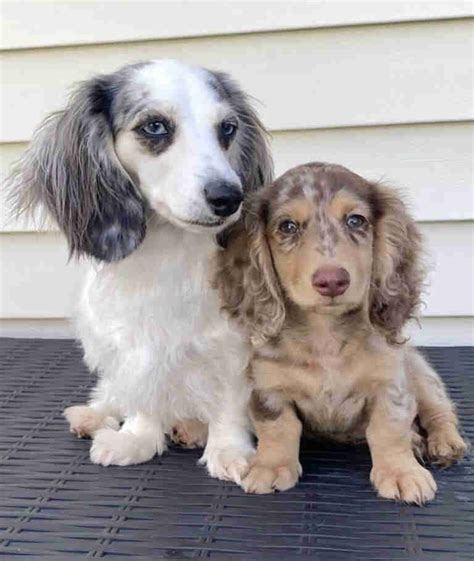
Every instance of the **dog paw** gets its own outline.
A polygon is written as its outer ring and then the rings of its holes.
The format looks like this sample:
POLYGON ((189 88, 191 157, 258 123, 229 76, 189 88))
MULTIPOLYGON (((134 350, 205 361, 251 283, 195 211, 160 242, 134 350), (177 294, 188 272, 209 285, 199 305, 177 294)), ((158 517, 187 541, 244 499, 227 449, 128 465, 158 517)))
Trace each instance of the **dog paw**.
POLYGON ((117 431, 110 429, 101 429, 95 434, 90 453, 91 461, 95 464, 99 464, 105 466, 113 465, 124 466, 138 464, 146 462, 152 459, 157 453, 160 454, 164 451, 164 437, 162 442, 156 440, 148 437, 135 435, 135 434, 122 431, 117 431))
POLYGON ((431 462, 444 466, 448 466, 462 459, 466 452, 468 447, 466 443, 460 435, 456 427, 452 423, 432 431, 428 434, 428 455, 431 462))
POLYGON ((249 470, 249 462, 254 453, 254 449, 248 445, 248 447, 212 448, 207 447, 203 456, 199 461, 200 464, 205 464, 210 476, 221 480, 230 481, 240 484, 242 479, 249 470))
POLYGON ((170 438, 172 442, 183 447, 192 449, 195 448, 204 448, 207 442, 208 430, 208 426, 207 424, 197 420, 185 420, 187 421, 182 421, 176 424, 171 431, 170 438))
POLYGON ((267 465, 262 462, 256 461, 251 467, 248 473, 243 480, 241 485, 245 492, 249 493, 262 494, 272 493, 275 491, 285 491, 295 486, 302 473, 302 468, 299 462, 276 465, 267 465))
POLYGON ((373 467, 370 477, 372 483, 381 497, 420 505, 433 499, 437 490, 437 486, 430 472, 418 464, 404 468, 378 467, 373 467))
POLYGON ((115 418, 101 414, 89 406, 85 405, 67 407, 63 413, 70 426, 70 432, 81 438, 92 437, 95 433, 97 431, 103 428, 108 428, 117 431, 119 428, 119 422, 115 418))

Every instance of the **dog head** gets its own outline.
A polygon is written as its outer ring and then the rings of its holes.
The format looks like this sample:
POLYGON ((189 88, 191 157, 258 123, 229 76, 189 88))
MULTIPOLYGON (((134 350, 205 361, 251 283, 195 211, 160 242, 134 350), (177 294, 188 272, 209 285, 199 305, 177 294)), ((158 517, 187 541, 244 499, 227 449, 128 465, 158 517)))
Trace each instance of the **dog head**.
POLYGON ((11 177, 15 208, 21 212, 40 205, 45 206, 68 238, 71 253, 88 254, 105 261, 115 261, 130 255, 145 237, 147 214, 154 213, 180 227, 193 231, 220 232, 239 218, 244 192, 253 190, 271 178, 272 169, 264 129, 240 88, 226 75, 168 60, 159 60, 128 66, 112 74, 94 77, 78 87, 64 110, 49 117, 39 129, 11 177))
POLYGON ((290 301, 300 309, 327 314, 343 314, 367 306, 372 323, 378 326, 392 342, 398 340, 401 328, 418 307, 424 273, 420 263, 421 242, 419 233, 397 193, 378 184, 371 183, 341 166, 315 163, 298 167, 286 173, 273 184, 255 195, 248 214, 247 242, 248 258, 242 268, 240 284, 247 293, 240 297, 232 296, 230 287, 223 289, 224 298, 232 310, 264 338, 277 334, 284 322, 286 302, 290 301))

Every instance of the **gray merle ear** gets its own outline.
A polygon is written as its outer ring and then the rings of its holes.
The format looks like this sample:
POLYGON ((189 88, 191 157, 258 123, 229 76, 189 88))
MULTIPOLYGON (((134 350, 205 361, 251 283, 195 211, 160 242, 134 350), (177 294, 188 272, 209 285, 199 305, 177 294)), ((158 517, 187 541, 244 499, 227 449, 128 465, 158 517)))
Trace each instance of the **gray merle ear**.
MULTIPOLYGON (((273 182, 273 163, 268 141, 269 135, 251 104, 248 97, 236 82, 227 73, 210 71, 210 78, 211 84, 216 90, 219 96, 227 101, 238 116, 239 122, 239 133, 236 140, 239 148, 237 169, 245 194, 251 193, 273 182)), ((234 235, 235 227, 231 226, 217 236, 217 241, 222 247, 226 247, 230 238, 234 235)))
POLYGON ((268 143, 268 133, 250 103, 248 97, 236 82, 224 72, 211 72, 211 83, 221 97, 227 100, 238 116, 240 125, 237 140, 239 144, 239 154, 238 171, 245 192, 251 192, 273 181, 273 164, 268 143))
POLYGON ((146 205, 138 190, 119 162, 114 150, 112 109, 119 85, 115 74, 94 78, 80 85, 73 94, 65 110, 48 117, 35 134, 29 147, 14 169, 9 181, 12 189, 11 197, 17 214, 32 210, 39 205, 47 209, 67 237, 71 254, 87 254, 103 261, 110 262, 122 259, 134 251, 144 238, 146 229, 146 205))

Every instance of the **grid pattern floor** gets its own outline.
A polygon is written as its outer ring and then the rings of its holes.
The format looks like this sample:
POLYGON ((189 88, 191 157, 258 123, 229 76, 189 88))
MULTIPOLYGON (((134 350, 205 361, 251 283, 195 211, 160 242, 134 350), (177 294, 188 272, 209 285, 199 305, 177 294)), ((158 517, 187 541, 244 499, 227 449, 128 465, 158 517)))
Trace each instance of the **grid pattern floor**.
MULTIPOLYGON (((274 560, 368 561, 385 560, 451 561, 474 559, 474 463, 471 458, 448 470, 433 469, 440 490, 434 502, 423 508, 393 503, 377 498, 369 483, 370 458, 366 446, 352 447, 321 443, 304 443, 301 458, 305 474, 299 485, 291 491, 269 496, 247 496, 235 485, 210 479, 196 462, 200 452, 173 448, 162 457, 146 464, 130 467, 101 467, 91 464, 88 458, 89 441, 76 439, 69 434, 61 413, 66 406, 84 401, 94 380, 83 365, 79 348, 73 341, 0 339, 0 555, 7 559, 61 560, 95 558, 149 560, 274 560)), ((427 348, 426 352, 448 385, 458 407, 464 431, 474 441, 474 352, 467 348, 427 348)))

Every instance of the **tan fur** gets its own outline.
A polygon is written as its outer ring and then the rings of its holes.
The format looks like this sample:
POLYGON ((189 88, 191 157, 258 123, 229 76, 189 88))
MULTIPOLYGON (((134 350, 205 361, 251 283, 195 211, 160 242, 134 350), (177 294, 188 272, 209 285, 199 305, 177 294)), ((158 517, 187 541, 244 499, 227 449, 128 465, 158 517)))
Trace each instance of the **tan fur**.
POLYGON ((421 238, 414 222, 396 193, 380 185, 371 183, 340 166, 313 164, 293 169, 253 197, 247 215, 247 228, 230 240, 228 251, 218 257, 216 283, 223 297, 224 307, 250 335, 254 343, 254 354, 249 371, 254 393, 250 404, 259 443, 253 466, 243 484, 245 491, 261 493, 286 488, 296 483, 300 427, 296 412, 303 418, 306 430, 346 441, 368 440, 373 463, 371 480, 381 496, 420 504, 435 497, 436 485, 430 473, 418 463, 415 454, 422 446, 422 439, 414 429, 416 416, 427 433, 427 447, 431 459, 446 464, 461 458, 467 448, 458 432, 454 408, 439 377, 417 351, 403 344, 401 332, 405 322, 416 313, 422 287, 421 238), (350 275, 350 284, 345 293, 334 297, 323 296, 313 287, 312 276, 319 267, 344 267, 350 275), (351 214, 361 215, 367 220, 358 228, 349 228, 345 219, 351 214), (298 225, 297 233, 287 234, 280 226, 288 218, 298 225))
POLYGON ((292 407, 286 405, 276 419, 259 420, 253 416, 254 424, 259 441, 259 449, 257 454, 251 462, 249 471, 243 481, 242 486, 246 492, 261 494, 268 493, 276 490, 283 491, 294 486, 302 472, 301 466, 298 460, 300 439, 302 426, 292 407))
POLYGON ((194 448, 204 448, 206 444, 208 435, 208 425, 196 419, 192 419, 188 420, 185 420, 175 425, 170 436, 171 440, 175 443, 187 448, 193 449, 194 448))
POLYGON ((427 447, 428 457, 434 462, 443 466, 447 466, 461 459, 467 450, 466 444, 458 432, 458 421, 454 406, 447 396, 446 390, 441 379, 425 360, 416 351, 410 350, 405 355, 406 366, 408 374, 413 381, 416 389, 416 396, 420 423, 427 433, 427 447))

